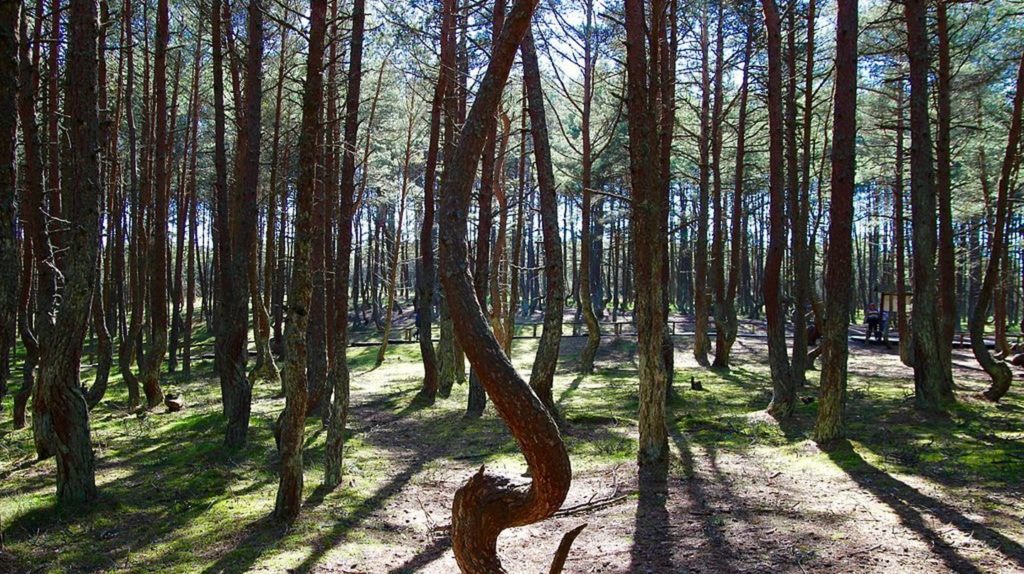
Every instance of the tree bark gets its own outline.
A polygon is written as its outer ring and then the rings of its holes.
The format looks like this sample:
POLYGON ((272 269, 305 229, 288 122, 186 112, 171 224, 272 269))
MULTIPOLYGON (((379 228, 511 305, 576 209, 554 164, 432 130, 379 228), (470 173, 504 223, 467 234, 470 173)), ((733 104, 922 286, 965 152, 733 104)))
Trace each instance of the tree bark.
POLYGON ((132 29, 133 21, 131 0, 125 0, 122 11, 126 53, 126 74, 125 91, 128 158, 127 166, 128 174, 128 194, 133 205, 131 232, 132 236, 128 279, 131 304, 129 325, 120 342, 118 352, 119 369, 128 391, 128 404, 130 411, 140 406, 140 392, 137 374, 132 369, 132 364, 136 361, 137 351, 136 342, 141 335, 143 323, 144 284, 143 273, 145 257, 142 255, 145 231, 141 230, 144 210, 140 200, 141 191, 139 183, 137 141, 134 100, 134 79, 135 73, 132 29))
POLYGON ((989 352, 984 340, 984 329, 987 322, 989 309, 996 286, 1000 279, 1000 265, 1006 245, 1010 189, 1020 147, 1024 102, 1024 53, 1022 53, 1017 76, 1015 93, 1005 155, 1002 166, 998 185, 994 228, 989 244, 989 257, 983 281, 969 323, 972 351, 981 366, 992 379, 990 386, 982 395, 990 401, 998 401, 1009 391, 1013 372, 1006 363, 993 357, 989 352))
POLYGON ((700 110, 700 124, 698 136, 698 172, 697 221, 696 239, 694 251, 693 270, 694 311, 695 315, 694 357, 701 366, 709 366, 708 355, 710 343, 707 333, 710 306, 707 289, 708 259, 708 227, 711 166, 710 161, 712 123, 711 108, 712 92, 710 76, 709 51, 709 32, 708 28, 709 10, 706 3, 700 17, 701 87, 700 110))
POLYGON ((237 117, 238 129, 235 150, 234 180, 230 200, 230 224, 231 260, 223 265, 233 275, 232 290, 224 301, 228 324, 223 327, 230 331, 229 338, 232 353, 225 358, 224 370, 230 370, 229 391, 223 398, 228 421, 224 445, 230 448, 239 448, 246 444, 251 409, 252 379, 246 374, 248 317, 246 302, 251 298, 250 281, 256 279, 251 275, 250 260, 255 257, 253 247, 257 240, 259 165, 260 159, 263 42, 263 10, 260 0, 249 0, 247 14, 247 34, 243 101, 237 117))
POLYGON ((156 40, 153 69, 154 120, 155 126, 152 142, 154 149, 152 186, 155 191, 152 225, 152 241, 149 245, 150 343, 141 368, 142 385, 148 409, 152 409, 163 402, 163 394, 160 384, 160 370, 167 348, 168 313, 167 308, 167 251, 168 247, 167 228, 169 199, 168 146, 166 75, 166 57, 169 33, 169 13, 167 0, 159 0, 157 6, 156 40))
POLYGON ((769 242, 765 264, 763 293, 766 312, 769 358, 773 387, 772 399, 768 407, 768 412, 777 418, 786 418, 792 415, 795 406, 796 394, 789 361, 785 333, 785 321, 784 306, 781 295, 781 278, 785 239, 784 140, 782 89, 781 25, 776 0, 762 0, 767 38, 768 66, 769 166, 769 242))
POLYGON ((86 332, 100 246, 99 227, 100 198, 102 193, 99 177, 99 112, 97 104, 97 71, 99 26, 96 1, 80 1, 70 5, 65 109, 68 119, 69 154, 66 173, 70 176, 64 184, 68 192, 65 214, 68 220, 64 283, 51 335, 42 347, 39 392, 43 397, 51 419, 57 466, 57 499, 63 504, 93 500, 97 495, 87 407, 79 376, 83 340, 86 332))
POLYGON ((531 130, 539 186, 540 212, 543 237, 545 285, 545 302, 543 328, 530 378, 530 386, 553 417, 558 417, 552 391, 562 335, 562 328, 565 294, 561 239, 559 235, 556 187, 544 107, 544 98, 538 61, 531 31, 527 30, 521 45, 524 79, 528 99, 531 130))
POLYGON ((944 404, 954 400, 952 389, 946 387, 941 356, 938 347, 949 343, 939 340, 940 332, 936 306, 937 290, 935 271, 936 237, 936 195, 929 121, 928 75, 930 67, 929 38, 927 27, 927 3, 923 0, 907 0, 904 4, 907 32, 907 43, 910 77, 911 194, 913 245, 914 314, 912 324, 914 348, 915 398, 918 408, 931 411, 944 410, 944 404))
POLYGON ((935 186, 938 207, 937 286, 938 299, 937 306, 938 351, 943 379, 943 392, 952 393, 952 344, 957 316, 956 297, 956 277, 953 228, 951 200, 952 196, 951 121, 951 79, 950 40, 947 11, 948 0, 937 0, 935 4, 937 47, 936 97, 935 186))
POLYGON ((318 152, 320 109, 323 97, 323 83, 322 74, 326 12, 326 0, 311 0, 308 54, 305 85, 302 97, 302 117, 299 135, 299 173, 296 185, 297 193, 294 221, 295 233, 292 270, 285 331, 285 357, 282 372, 282 381, 285 391, 285 408, 278 422, 280 437, 278 446, 281 457, 280 479, 273 516, 278 522, 291 523, 297 517, 301 507, 303 486, 303 441, 307 395, 306 376, 306 331, 311 294, 310 253, 313 200, 318 152))
POLYGON ((752 26, 748 21, 743 56, 743 70, 741 78, 737 127, 737 135, 731 227, 731 235, 730 264, 725 298, 722 303, 724 319, 724 336, 716 340, 715 365, 724 368, 730 364, 732 346, 735 342, 738 329, 736 302, 743 264, 744 222, 743 194, 746 154, 745 144, 749 82, 749 70, 754 38, 752 26))
POLYGON ((594 73, 596 54, 594 47, 594 8, 592 0, 584 2, 585 14, 583 49, 583 97, 581 115, 581 138, 582 142, 581 175, 582 198, 579 275, 579 296, 582 315, 587 327, 587 342, 581 354, 580 365, 580 373, 589 374, 593 372, 595 357, 600 344, 601 335, 599 322, 594 309, 592 277, 593 239, 592 221, 593 201, 593 144, 591 134, 591 124, 594 89, 594 73))
POLYGON ((455 162, 447 163, 444 170, 440 233, 441 277, 448 299, 458 337, 501 417, 505 420, 526 458, 533 480, 528 490, 514 489, 506 479, 479 472, 456 493, 453 509, 453 549, 460 568, 467 573, 504 572, 496 553, 497 537, 505 528, 533 523, 551 515, 563 502, 571 481, 571 470, 567 453, 554 422, 541 402, 517 373, 492 333, 476 297, 468 269, 467 214, 473 180, 486 137, 486 120, 495 114, 519 43, 527 31, 536 2, 532 0, 517 0, 514 5, 493 48, 489 65, 459 139, 455 162))
MULTIPOLYGON (((650 165, 661 166, 658 127, 661 69, 659 62, 659 39, 664 36, 658 25, 653 25, 650 50, 646 43, 644 3, 640 0, 627 0, 625 6, 627 90, 626 99, 632 193, 632 238, 634 245, 633 263, 636 285, 636 301, 634 314, 638 339, 639 373, 639 460, 641 464, 662 463, 668 456, 667 431, 665 415, 668 377, 662 348, 665 324, 663 293, 663 250, 667 238, 663 235, 664 203, 661 194, 665 193, 659 170, 650 169, 650 165)), ((656 0, 651 8, 653 23, 663 25, 663 4, 656 0)))
POLYGON ((402 243, 402 235, 410 177, 409 170, 412 157, 413 132, 416 117, 415 112, 415 104, 410 99, 407 119, 406 140, 403 161, 397 222, 394 231, 392 250, 389 257, 389 271, 385 317, 381 341, 375 361, 375 366, 378 367, 383 363, 388 345, 392 325, 398 276, 399 260, 402 243))
POLYGON ((845 437, 845 411, 847 380, 848 332, 852 291, 852 245, 856 160, 857 41, 858 25, 858 0, 839 0, 836 33, 837 52, 832 157, 832 169, 829 240, 825 270, 825 315, 822 327, 822 360, 820 405, 814 432, 815 441, 825 443, 845 437))
MULTIPOLYGON (((439 71, 431 106, 429 140, 424 171, 423 198, 424 205, 420 233, 420 258, 416 276, 416 324, 424 374, 422 386, 414 401, 429 405, 434 403, 438 390, 438 370, 437 357, 432 341, 432 317, 434 286, 436 275, 434 259, 434 238, 433 234, 435 207, 434 189, 436 184, 436 171, 438 162, 441 116, 449 83, 448 74, 442 65, 439 71)), ((442 15, 441 41, 442 49, 449 37, 448 22, 442 15)))
POLYGON ((5 2, 0 7, 0 77, 8 78, 0 84, 0 411, 6 396, 11 364, 11 351, 15 341, 18 309, 19 253, 16 234, 16 194, 17 174, 16 170, 17 112, 20 2, 5 2))

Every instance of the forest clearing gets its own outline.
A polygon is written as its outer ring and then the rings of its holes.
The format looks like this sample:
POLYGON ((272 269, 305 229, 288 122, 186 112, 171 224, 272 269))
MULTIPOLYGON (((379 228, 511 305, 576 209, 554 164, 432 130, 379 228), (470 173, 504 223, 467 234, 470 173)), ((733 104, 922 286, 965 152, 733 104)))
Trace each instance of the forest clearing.
MULTIPOLYGON (((684 341, 677 348, 680 389, 669 403, 673 456, 665 477, 636 475, 635 468, 637 398, 635 344, 627 339, 612 340, 597 354, 597 374, 579 377, 571 367, 581 351, 579 340, 564 346, 554 388, 565 423, 563 434, 574 464, 574 483, 563 507, 576 510, 538 525, 510 531, 500 539, 499 551, 522 572, 545 571, 562 532, 586 522, 566 565, 566 572, 1012 572, 1024 570, 1024 440, 1019 423, 1024 401, 1016 391, 996 407, 979 400, 965 400, 948 419, 930 419, 913 411, 907 370, 893 352, 853 344, 850 387, 850 448, 822 452, 809 437, 817 404, 800 405, 793 419, 781 425, 762 411, 767 389, 763 341, 737 345, 739 367, 728 373, 709 373, 694 362, 684 341), (689 390, 690 376, 700 379, 705 391, 689 390), (639 488, 638 479, 650 483, 647 493, 639 488)), ((315 486, 322 471, 323 435, 318 421, 309 421, 303 516, 282 536, 269 520, 278 461, 269 427, 282 405, 273 388, 258 388, 254 393, 253 435, 246 450, 234 454, 219 443, 222 424, 211 375, 167 384, 189 400, 186 410, 172 414, 158 410, 142 420, 120 408, 126 397, 118 392, 96 416, 95 439, 105 461, 96 472, 107 493, 83 516, 53 509, 49 473, 28 449, 5 452, 0 493, 8 565, 13 571, 150 572, 450 572, 456 569, 448 537, 450 493, 482 464, 518 478, 526 468, 508 432, 490 409, 480 420, 463 419, 464 384, 430 410, 411 405, 418 386, 418 351, 405 344, 374 370, 372 346, 351 354, 354 382, 343 491, 327 494, 315 486)), ((980 392, 984 381, 963 352, 954 354, 963 393, 980 392)), ((516 344, 516 366, 528 369, 536 340, 516 344)))

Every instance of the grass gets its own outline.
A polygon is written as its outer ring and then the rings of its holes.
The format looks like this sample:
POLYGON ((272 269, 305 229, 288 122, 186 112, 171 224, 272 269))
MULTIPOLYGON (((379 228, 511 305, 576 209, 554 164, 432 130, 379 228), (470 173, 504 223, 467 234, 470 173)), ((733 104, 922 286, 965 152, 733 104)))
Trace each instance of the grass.
MULTIPOLYGON (((53 461, 34 462, 30 430, 13 431, 8 417, 0 425, 0 556, 41 572, 180 572, 309 571, 317 564, 358 560, 357 549, 388 546, 391 534, 366 525, 417 480, 424 496, 450 500, 451 490, 423 484, 423 479, 461 464, 521 471, 524 467, 516 445, 491 408, 480 420, 464 420, 467 387, 456 386, 451 397, 428 409, 410 406, 422 375, 417 345, 394 345, 382 367, 372 370, 376 348, 355 348, 350 351, 355 405, 345 446, 344 486, 329 494, 316 490, 321 478, 325 434, 318 419, 307 421, 305 507, 298 523, 284 532, 267 523, 277 489, 276 453, 270 427, 284 403, 267 384, 255 390, 249 444, 241 451, 229 451, 221 445, 225 424, 219 406, 219 388, 208 360, 195 363, 193 380, 166 374, 165 387, 181 394, 187 405, 181 413, 140 416, 122 410, 127 397, 115 368, 106 400, 90 414, 101 498, 87 507, 65 508, 55 506, 53 461)), ((975 502, 994 511, 1002 509, 1001 494, 1019 490, 1024 470, 1024 437, 1020 423, 1024 405, 1018 388, 999 406, 967 398, 958 403, 946 417, 923 418, 912 409, 911 381, 875 376, 852 376, 848 401, 850 448, 825 453, 808 442, 818 403, 799 404, 793 419, 781 425, 757 413, 768 403, 769 377, 765 366, 743 365, 726 372, 683 367, 675 372, 676 390, 670 400, 670 433, 699 448, 737 454, 756 453, 778 467, 825 474, 879 471, 926 481, 939 488, 971 487, 975 502), (691 376, 703 382, 704 392, 690 391, 691 376)), ((563 432, 576 473, 633 463, 636 451, 637 383, 632 340, 606 340, 594 375, 582 377, 573 372, 581 342, 565 344, 554 395, 565 422, 563 432)), ((528 373, 537 340, 518 340, 513 360, 522 373, 528 373)), ((817 390, 807 387, 800 395, 815 396, 817 390)))

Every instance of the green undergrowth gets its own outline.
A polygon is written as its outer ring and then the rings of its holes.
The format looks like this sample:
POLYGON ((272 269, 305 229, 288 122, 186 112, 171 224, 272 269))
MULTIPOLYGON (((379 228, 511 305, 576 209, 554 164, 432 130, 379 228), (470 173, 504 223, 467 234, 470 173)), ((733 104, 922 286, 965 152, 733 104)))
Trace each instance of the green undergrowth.
MULTIPOLYGON (((191 381, 178 374, 165 374, 165 389, 182 395, 187 408, 171 415, 160 408, 143 415, 127 412, 124 387, 114 368, 107 399, 90 414, 100 499, 84 507, 62 508, 54 503, 54 461, 34 462, 30 429, 14 431, 6 412, 0 425, 0 523, 4 564, 39 572, 305 572, 322 563, 357 559, 352 548, 386 545, 389 538, 366 525, 374 513, 393 503, 401 490, 419 478, 454 468, 470 470, 481 465, 514 472, 525 468, 516 444, 490 405, 481 419, 464 419, 468 384, 455 385, 451 396, 428 408, 414 404, 422 373, 417 344, 392 345, 383 365, 374 369, 375 347, 350 348, 353 406, 346 445, 343 485, 331 493, 320 490, 325 433, 318 417, 307 420, 305 504, 298 522, 285 531, 268 522, 277 486, 277 454, 270 428, 283 406, 276 387, 262 382, 255 387, 249 446, 234 452, 221 445, 225 424, 219 404, 219 386, 208 360, 194 362, 191 381)), ((873 377, 853 377, 848 398, 849 448, 822 451, 809 441, 818 401, 798 402, 795 417, 780 424, 762 414, 771 391, 767 367, 741 364, 731 370, 677 369, 668 411, 670 443, 767 458, 771 467, 826 473, 882 472, 916 476, 942 487, 974 486, 992 492, 1019 488, 1024 469, 1024 436, 1020 423, 1024 407, 1018 388, 998 406, 965 397, 944 417, 924 417, 913 409, 912 381, 873 377), (691 391, 691 379, 702 384, 704 391, 691 391)), ((635 342, 605 339, 593 375, 576 374, 581 339, 566 339, 554 389, 562 431, 577 474, 634 463, 638 402, 635 342)), ((513 360, 523 377, 528 377, 537 340, 517 340, 513 360)), ((428 483, 424 496, 451 498, 452 494, 428 483)), ((800 389, 800 397, 816 398, 815 386, 800 389)))

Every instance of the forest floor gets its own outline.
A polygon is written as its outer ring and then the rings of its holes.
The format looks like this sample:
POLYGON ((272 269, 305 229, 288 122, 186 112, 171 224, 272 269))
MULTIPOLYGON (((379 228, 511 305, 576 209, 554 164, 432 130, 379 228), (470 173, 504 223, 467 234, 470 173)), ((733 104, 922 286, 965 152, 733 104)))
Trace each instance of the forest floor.
MULTIPOLYGON (((570 555, 564 572, 1024 572, 1024 393, 1019 385, 997 406, 974 398, 986 381, 967 351, 955 351, 959 402, 946 417, 925 417, 914 411, 912 371, 900 364, 896 351, 852 343, 848 405, 850 442, 827 452, 809 440, 818 402, 800 403, 794 418, 780 425, 762 412, 771 394, 763 339, 739 339, 734 350, 736 367, 725 373, 699 368, 683 339, 676 341, 677 392, 670 402, 671 462, 666 473, 638 476, 635 460, 637 403, 635 341, 605 338, 594 375, 579 377, 574 372, 582 338, 565 338, 555 392, 575 473, 565 508, 584 508, 538 524, 505 532, 499 542, 499 552, 510 572, 546 572, 562 533, 587 522, 570 555), (690 390, 691 377, 703 382, 704 392, 690 390)), ((250 446, 235 452, 224 450, 218 385, 204 360, 191 381, 169 374, 166 387, 183 395, 187 408, 177 413, 154 412, 142 418, 125 411, 123 387, 115 377, 109 398, 92 413, 100 500, 86 507, 65 509, 55 507, 53 461, 33 462, 30 430, 13 431, 6 412, 0 427, 0 572, 203 572, 448 573, 457 571, 446 532, 453 492, 482 464, 523 481, 524 463, 507 431, 490 406, 481 420, 464 420, 466 384, 429 409, 411 407, 422 374, 417 345, 394 345, 382 367, 372 370, 374 347, 352 349, 353 387, 343 486, 330 494, 317 488, 322 476, 324 434, 319 419, 308 420, 306 447, 306 503, 296 524, 283 533, 266 522, 275 500, 277 456, 269 426, 284 404, 275 387, 263 383, 255 388, 250 446)), ((514 359, 521 372, 528 372, 537 341, 517 340, 514 359)), ((801 396, 815 397, 817 372, 811 370, 801 396)))

